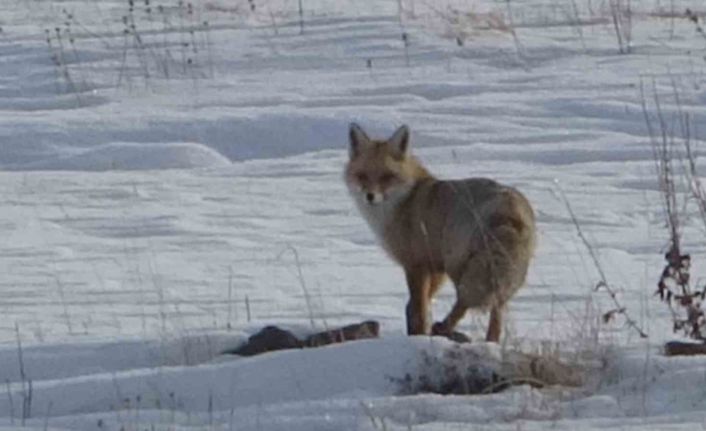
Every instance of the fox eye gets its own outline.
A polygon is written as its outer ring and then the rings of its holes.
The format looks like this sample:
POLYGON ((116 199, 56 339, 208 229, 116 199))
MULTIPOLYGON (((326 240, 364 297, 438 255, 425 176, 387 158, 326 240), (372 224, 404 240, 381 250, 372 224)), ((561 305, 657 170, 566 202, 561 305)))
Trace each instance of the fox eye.
POLYGON ((380 182, 384 184, 388 184, 394 181, 395 177, 393 175, 389 174, 385 174, 380 177, 380 182))
POLYGON ((364 183, 368 181, 368 177, 367 174, 363 173, 358 173, 356 176, 357 180, 362 183, 364 183))

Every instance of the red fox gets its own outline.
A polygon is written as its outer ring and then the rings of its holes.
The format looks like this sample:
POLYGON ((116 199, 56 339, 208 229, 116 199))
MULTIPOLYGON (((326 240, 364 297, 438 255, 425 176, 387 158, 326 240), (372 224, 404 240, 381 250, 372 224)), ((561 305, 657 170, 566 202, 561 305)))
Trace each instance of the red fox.
POLYGON ((404 269, 409 290, 406 312, 408 334, 450 335, 470 307, 490 311, 486 340, 498 342, 501 334, 503 310, 507 302, 524 283, 535 245, 535 216, 529 201, 516 189, 485 178, 473 178, 457 180, 438 180, 409 151, 410 130, 403 125, 387 140, 370 139, 358 124, 352 123, 349 132, 349 160, 345 169, 345 181, 355 202, 387 253, 404 269), (430 325, 430 302, 447 277, 453 281, 457 295, 456 302, 443 321, 430 325))

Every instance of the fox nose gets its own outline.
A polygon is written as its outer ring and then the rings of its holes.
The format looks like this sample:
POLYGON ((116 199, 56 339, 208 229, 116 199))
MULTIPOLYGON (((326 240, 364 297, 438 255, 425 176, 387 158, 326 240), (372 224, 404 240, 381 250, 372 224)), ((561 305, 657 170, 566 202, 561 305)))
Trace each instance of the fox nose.
POLYGON ((368 203, 373 203, 375 200, 375 195, 372 193, 368 192, 366 195, 366 200, 367 198, 368 203))

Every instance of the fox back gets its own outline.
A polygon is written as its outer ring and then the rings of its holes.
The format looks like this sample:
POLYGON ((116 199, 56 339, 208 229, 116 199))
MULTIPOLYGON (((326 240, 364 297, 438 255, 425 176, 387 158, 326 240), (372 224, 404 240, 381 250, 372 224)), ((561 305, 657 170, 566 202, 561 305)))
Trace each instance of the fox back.
POLYGON ((397 209, 396 216, 397 223, 388 225, 384 241, 389 243, 392 250, 414 250, 410 252, 398 252, 397 259, 404 267, 427 266, 431 272, 444 272, 455 282, 459 296, 468 307, 487 309, 497 305, 503 306, 524 282, 535 245, 535 225, 534 214, 527 199, 515 189, 483 177, 449 181, 435 180, 420 182, 397 209))

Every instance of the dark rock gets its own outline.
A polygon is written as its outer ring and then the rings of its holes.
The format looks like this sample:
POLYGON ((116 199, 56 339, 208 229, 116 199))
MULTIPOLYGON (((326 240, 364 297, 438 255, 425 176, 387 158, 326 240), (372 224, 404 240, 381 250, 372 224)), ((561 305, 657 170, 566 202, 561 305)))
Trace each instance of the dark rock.
POLYGON ((681 342, 674 341, 666 343, 665 348, 665 356, 683 356, 702 355, 706 355, 706 343, 681 342))
POLYGON ((299 348, 303 347, 301 341, 293 334, 289 331, 284 330, 275 326, 267 326, 257 333, 249 337, 248 342, 238 348, 224 352, 226 354, 234 354, 244 356, 251 356, 264 353, 269 351, 273 351, 287 349, 299 348))
POLYGON ((373 338, 379 337, 379 323, 375 321, 366 321, 359 324, 354 324, 317 333, 311 335, 304 340, 300 340, 293 333, 275 326, 268 326, 250 337, 247 342, 237 348, 225 351, 222 353, 246 356, 251 356, 278 350, 321 346, 349 341, 373 338))
POLYGON ((307 347, 315 347, 348 341, 373 338, 379 337, 379 323, 375 321, 366 321, 359 324, 348 325, 341 328, 334 329, 314 334, 306 338, 303 343, 307 347))

